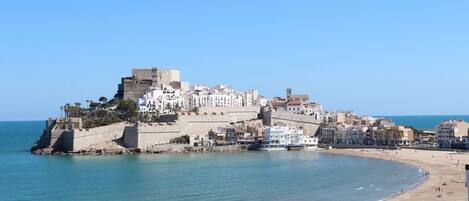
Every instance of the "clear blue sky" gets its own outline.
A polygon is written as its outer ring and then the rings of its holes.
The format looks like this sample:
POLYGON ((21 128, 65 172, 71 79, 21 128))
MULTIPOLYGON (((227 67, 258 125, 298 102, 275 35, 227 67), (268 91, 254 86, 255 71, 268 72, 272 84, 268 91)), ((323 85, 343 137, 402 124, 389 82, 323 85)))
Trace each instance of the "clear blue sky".
POLYGON ((256 88, 265 96, 285 95, 285 88, 292 87, 297 93, 309 93, 314 101, 320 102, 328 109, 354 109, 357 113, 373 115, 396 114, 469 114, 469 3, 465 1, 397 0, 341 1, 159 1, 26 1, 2 1, 0 8, 0 64, 2 75, 0 82, 0 120, 35 120, 58 115, 60 105, 114 94, 121 77, 130 74, 131 68, 157 66, 178 67, 182 72, 182 78, 192 83, 205 83, 210 85, 226 83, 238 89, 256 88))

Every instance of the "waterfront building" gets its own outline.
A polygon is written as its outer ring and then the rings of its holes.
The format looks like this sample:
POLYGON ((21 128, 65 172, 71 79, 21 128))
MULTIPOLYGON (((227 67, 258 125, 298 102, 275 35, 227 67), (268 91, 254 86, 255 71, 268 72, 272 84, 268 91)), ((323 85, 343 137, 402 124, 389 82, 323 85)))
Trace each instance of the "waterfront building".
MULTIPOLYGON (((379 126, 378 121, 372 121, 367 123, 367 121, 360 121, 366 124, 358 124, 356 123, 352 125, 344 124, 325 124, 321 126, 319 138, 321 143, 330 144, 347 144, 370 145, 399 146, 411 145, 414 140, 413 131, 412 129, 401 126, 379 126)), ((359 120, 354 122, 360 122, 359 120)))
POLYGON ((304 135, 302 129, 294 128, 287 126, 274 126, 270 127, 266 127, 264 131, 264 138, 260 150, 287 150, 293 147, 304 147, 304 135))
POLYGON ((318 148, 318 144, 319 140, 317 137, 313 136, 311 136, 305 135, 303 139, 304 139, 303 145, 305 148, 306 149, 316 149, 318 148))
POLYGON ((376 145, 397 146, 403 146, 410 145, 413 143, 414 139, 414 134, 412 129, 404 127, 405 126, 392 126, 388 127, 381 127, 373 130, 373 139, 376 145))
POLYGON ((213 146, 215 145, 214 141, 207 136, 193 135, 194 136, 190 136, 190 143, 195 147, 208 147, 213 146))
POLYGON ((469 123, 466 122, 462 120, 448 120, 450 121, 445 121, 439 124, 436 128, 436 139, 437 143, 440 148, 459 148, 459 146, 464 146, 463 144, 467 143, 467 140, 465 140, 468 135, 469 131, 469 123))
POLYGON ((425 131, 424 131, 417 136, 414 136, 415 141, 419 142, 418 143, 418 146, 429 147, 437 147, 436 138, 436 132, 433 130, 427 130, 425 131))
POLYGON ((257 143, 258 139, 258 130, 252 127, 249 127, 246 129, 236 126, 232 126, 234 127, 220 127, 216 129, 209 131, 208 136, 209 139, 213 141, 216 145, 232 145, 239 144, 246 145, 253 144, 257 143))
POLYGON ((138 99, 137 104, 138 112, 159 113, 159 114, 166 113, 173 111, 180 110, 184 105, 184 99, 181 95, 181 89, 174 89, 172 86, 163 84, 161 87, 151 87, 149 91, 142 96, 142 97, 138 99))
POLYGON ((335 144, 339 143, 336 140, 337 131, 337 127, 335 126, 329 126, 325 125, 327 126, 321 126, 320 129, 320 134, 319 141, 320 143, 329 144, 335 144))
POLYGON ((238 131, 233 127, 228 127, 224 128, 220 128, 213 130, 209 131, 208 137, 211 140, 216 144, 214 145, 232 145, 237 144, 237 135, 236 133, 240 131, 238 129, 238 131))

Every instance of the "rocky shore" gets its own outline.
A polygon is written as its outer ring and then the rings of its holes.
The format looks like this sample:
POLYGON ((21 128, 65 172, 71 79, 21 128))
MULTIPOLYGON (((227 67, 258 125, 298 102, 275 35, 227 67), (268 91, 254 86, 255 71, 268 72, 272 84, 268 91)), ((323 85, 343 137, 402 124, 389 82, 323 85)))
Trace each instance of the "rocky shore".
POLYGON ((37 149, 31 152, 37 155, 124 155, 147 154, 174 153, 206 152, 236 152, 247 151, 250 147, 242 145, 213 146, 201 147, 195 147, 190 145, 184 144, 163 144, 161 145, 156 145, 149 147, 146 149, 133 148, 115 147, 92 147, 76 152, 58 151, 54 151, 50 148, 37 149))

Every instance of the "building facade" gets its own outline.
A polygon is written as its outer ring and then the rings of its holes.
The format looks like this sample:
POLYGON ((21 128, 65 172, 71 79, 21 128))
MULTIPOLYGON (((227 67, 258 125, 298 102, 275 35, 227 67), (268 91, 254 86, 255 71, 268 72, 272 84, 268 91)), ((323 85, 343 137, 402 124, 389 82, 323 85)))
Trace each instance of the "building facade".
POLYGON ((138 112, 159 113, 167 113, 172 111, 179 110, 184 106, 184 99, 182 95, 180 89, 174 89, 172 86, 163 84, 161 87, 153 87, 146 93, 142 97, 138 99, 137 104, 138 112))
POLYGON ((176 69, 165 69, 157 67, 142 69, 132 69, 132 77, 123 77, 118 87, 118 95, 125 100, 131 100, 136 101, 149 91, 151 90, 151 87, 162 87, 162 85, 169 85, 176 89, 185 89, 183 88, 189 84, 185 83, 181 83, 180 75, 180 71, 176 69))
POLYGON ((211 88, 204 85, 194 85, 193 90, 187 95, 190 102, 189 107, 192 109, 200 107, 248 107, 253 106, 258 104, 258 92, 255 90, 243 92, 236 91, 229 87, 225 85, 219 85, 215 87, 211 88))
POLYGON ((264 131, 264 138, 260 150, 287 150, 291 147, 300 147, 304 146, 305 141, 303 131, 302 129, 294 128, 286 126, 275 126, 271 127, 266 127, 264 131))
POLYGON ((459 148, 463 143, 464 145, 464 138, 467 138, 469 131, 469 123, 466 122, 462 120, 452 120, 448 121, 445 121, 439 124, 436 128, 436 139, 437 143, 440 148, 459 148))

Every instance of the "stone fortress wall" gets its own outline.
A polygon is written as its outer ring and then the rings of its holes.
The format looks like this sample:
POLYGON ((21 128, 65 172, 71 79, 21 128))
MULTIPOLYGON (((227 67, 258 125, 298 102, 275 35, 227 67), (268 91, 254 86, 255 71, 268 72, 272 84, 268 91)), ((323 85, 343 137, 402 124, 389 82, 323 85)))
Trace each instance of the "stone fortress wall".
MULTIPOLYGON (((136 148, 145 149, 154 145, 170 143, 169 140, 186 135, 191 137, 207 135, 210 130, 220 127, 224 127, 236 122, 258 119, 262 108, 255 106, 252 107, 214 108, 200 108, 198 112, 179 112, 176 122, 154 123, 149 124, 143 123, 134 124, 125 123, 121 123, 90 129, 75 129, 71 131, 66 131, 59 135, 61 147, 66 151, 77 152, 109 142, 117 142, 126 148, 136 148)), ((289 113, 285 111, 273 111, 264 109, 262 113, 264 124, 268 126, 282 123, 291 126, 295 126, 302 127, 307 135, 314 135, 318 129, 320 124, 310 116, 289 113)))
POLYGON ((114 124, 106 126, 89 129, 75 129, 70 132, 64 133, 64 149, 75 152, 102 143, 115 140, 119 140, 123 137, 126 126, 131 126, 130 124, 121 122, 121 123, 114 124))
POLYGON ((133 125, 126 123, 121 123, 90 129, 75 129, 70 132, 63 132, 62 137, 63 149, 69 151, 76 152, 111 141, 121 141, 126 148, 146 148, 153 145, 168 143, 171 139, 185 135, 194 136, 205 136, 211 130, 226 126, 233 122, 243 121, 257 119, 260 107, 243 107, 241 108, 201 108, 198 113, 192 112, 179 113, 177 122, 161 123, 152 123, 150 124, 140 123, 133 125))
POLYGON ((174 123, 164 123, 142 124, 138 124, 134 130, 125 134, 124 143, 128 146, 134 148, 146 148, 153 145, 168 143, 171 139, 185 135, 193 137, 196 136, 206 136, 210 130, 226 126, 233 122, 245 121, 255 119, 257 119, 261 107, 254 107, 212 108, 206 107, 208 108, 200 108, 199 112, 183 112, 178 114, 178 120, 174 123))

